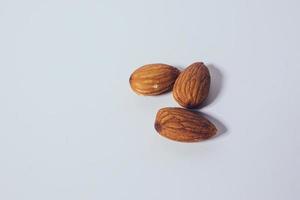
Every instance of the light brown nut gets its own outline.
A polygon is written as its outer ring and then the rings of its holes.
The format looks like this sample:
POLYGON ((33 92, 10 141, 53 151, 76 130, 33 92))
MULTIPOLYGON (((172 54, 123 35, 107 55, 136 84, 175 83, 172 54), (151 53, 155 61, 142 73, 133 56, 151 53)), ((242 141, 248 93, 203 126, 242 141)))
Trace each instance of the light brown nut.
POLYGON ((137 94, 144 95, 158 95, 162 93, 166 92, 172 89, 174 83, 180 72, 178 69, 169 65, 163 64, 149 64, 141 67, 134 71, 131 75, 129 80, 131 87, 137 94))
POLYGON ((217 129, 214 124, 212 124, 209 120, 202 116, 198 113, 193 111, 181 108, 176 108, 166 107, 168 108, 163 108, 159 110, 156 116, 155 124, 155 128, 159 134, 163 136, 172 140, 184 142, 194 142, 208 139, 212 137, 217 134, 217 129))
POLYGON ((201 62, 196 62, 187 67, 178 77, 174 85, 173 90, 173 96, 176 101, 182 106, 188 108, 196 108, 200 106, 207 97, 209 92, 210 84, 210 76, 208 68, 201 62))

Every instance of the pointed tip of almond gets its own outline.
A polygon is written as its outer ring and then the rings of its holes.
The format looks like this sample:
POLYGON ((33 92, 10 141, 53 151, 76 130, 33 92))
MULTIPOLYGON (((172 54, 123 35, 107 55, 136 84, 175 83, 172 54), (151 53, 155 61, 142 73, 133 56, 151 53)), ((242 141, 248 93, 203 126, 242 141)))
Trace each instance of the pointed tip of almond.
POLYGON ((193 64, 203 65, 205 64, 201 61, 197 61, 199 62, 194 62, 193 64))
POLYGON ((217 127, 213 124, 212 123, 213 127, 213 132, 212 130, 213 135, 211 136, 213 136, 217 135, 218 131, 217 127))
POLYGON ((133 78, 132 79, 132 74, 129 78, 129 83, 131 83, 133 78))
POLYGON ((161 131, 161 127, 160 123, 156 121, 154 125, 156 131, 159 132, 161 131))

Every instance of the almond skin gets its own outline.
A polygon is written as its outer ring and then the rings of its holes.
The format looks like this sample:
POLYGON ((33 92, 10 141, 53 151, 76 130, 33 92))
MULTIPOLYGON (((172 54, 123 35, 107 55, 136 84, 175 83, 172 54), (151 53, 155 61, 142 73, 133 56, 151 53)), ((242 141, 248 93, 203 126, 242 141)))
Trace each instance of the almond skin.
POLYGON ((132 73, 129 80, 131 87, 137 94, 144 95, 158 95, 171 90, 174 84, 176 79, 180 73, 180 71, 176 68, 172 66, 158 63, 159 64, 151 64, 145 65, 139 68, 132 73))
POLYGON ((155 128, 158 133, 163 136, 172 140, 183 142, 195 142, 204 140, 208 139, 212 137, 217 134, 217 129, 214 124, 213 124, 207 119, 196 112, 181 108, 176 108, 166 107, 168 108, 163 108, 159 110, 156 116, 155 124, 155 128))
POLYGON ((187 67, 178 77, 174 85, 173 90, 173 96, 176 101, 182 106, 186 108, 198 108, 204 101, 207 97, 209 92, 210 84, 210 74, 208 68, 201 62, 196 62, 187 67))

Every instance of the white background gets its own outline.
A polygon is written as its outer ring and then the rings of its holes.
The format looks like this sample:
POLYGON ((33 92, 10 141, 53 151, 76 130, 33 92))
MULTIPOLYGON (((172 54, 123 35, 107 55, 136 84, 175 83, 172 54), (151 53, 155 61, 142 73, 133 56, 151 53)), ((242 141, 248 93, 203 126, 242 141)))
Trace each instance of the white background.
POLYGON ((156 0, 147 1, 77 0, 0 0, 0 200, 115 200, 119 199, 138 200, 168 199, 177 200, 188 199, 225 200, 300 200, 300 138, 299 134, 300 98, 299 60, 300 56, 300 4, 298 0, 196 0, 192 1, 156 0), (203 61, 208 64, 212 74, 212 87, 207 105, 200 110, 210 116, 220 129, 220 135, 210 141, 188 144, 170 141, 158 135, 153 126, 157 109, 169 106, 178 106, 170 93, 157 97, 141 97, 132 92, 127 81, 133 70, 144 64, 160 62, 183 68, 195 61, 203 61))

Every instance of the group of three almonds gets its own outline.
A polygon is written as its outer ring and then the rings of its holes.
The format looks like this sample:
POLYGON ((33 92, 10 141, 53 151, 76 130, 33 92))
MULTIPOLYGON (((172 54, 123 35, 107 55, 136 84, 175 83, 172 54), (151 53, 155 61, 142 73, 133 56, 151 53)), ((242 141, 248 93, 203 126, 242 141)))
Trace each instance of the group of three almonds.
POLYGON ((215 135, 218 129, 207 119, 201 115, 188 109, 198 108, 208 96, 210 85, 210 74, 208 68, 201 62, 197 62, 192 64, 182 71, 172 66, 164 64, 151 64, 145 65, 135 70, 131 75, 129 80, 131 87, 137 94, 149 96, 158 95, 173 90, 173 97, 182 107, 189 108, 187 109, 179 108, 171 108, 169 107, 160 109, 156 116, 155 125, 155 129, 163 136, 176 141, 189 142, 199 141, 207 139, 215 135))

